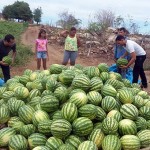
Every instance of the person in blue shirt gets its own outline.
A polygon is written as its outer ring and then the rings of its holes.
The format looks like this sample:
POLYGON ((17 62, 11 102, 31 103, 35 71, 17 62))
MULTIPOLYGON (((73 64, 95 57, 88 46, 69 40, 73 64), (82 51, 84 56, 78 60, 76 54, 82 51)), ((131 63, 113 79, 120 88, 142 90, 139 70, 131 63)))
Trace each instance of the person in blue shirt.
MULTIPOLYGON (((119 59, 126 51, 126 50, 123 46, 115 44, 114 49, 114 59, 116 63, 117 59, 119 59)), ((118 35, 122 35, 123 36, 127 39, 128 39, 127 36, 127 35, 129 32, 123 27, 121 28, 119 28, 118 31, 118 35)), ((126 74, 127 70, 126 69, 118 68, 117 67, 117 72, 121 74, 122 78, 126 78, 126 74)), ((127 55, 125 58, 128 60, 130 60, 130 55, 127 55)))

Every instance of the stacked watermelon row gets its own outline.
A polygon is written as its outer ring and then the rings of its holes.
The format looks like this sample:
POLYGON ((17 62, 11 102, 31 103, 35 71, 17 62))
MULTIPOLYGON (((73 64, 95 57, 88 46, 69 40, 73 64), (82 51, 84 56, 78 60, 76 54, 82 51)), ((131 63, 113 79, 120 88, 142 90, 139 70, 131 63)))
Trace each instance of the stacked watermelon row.
POLYGON ((137 150, 150 146, 150 97, 148 93, 141 90, 139 84, 132 84, 126 79, 121 78, 120 74, 112 72, 109 72, 109 66, 103 63, 96 66, 92 66, 84 67, 78 64, 73 67, 68 67, 58 64, 54 64, 50 66, 49 70, 39 71, 25 70, 22 76, 17 76, 7 81, 4 87, 0 87, 0 124, 5 124, 8 126, 0 130, 0 147, 9 147, 10 150, 26 150, 28 149, 39 150, 96 150, 100 149, 105 150, 137 150))

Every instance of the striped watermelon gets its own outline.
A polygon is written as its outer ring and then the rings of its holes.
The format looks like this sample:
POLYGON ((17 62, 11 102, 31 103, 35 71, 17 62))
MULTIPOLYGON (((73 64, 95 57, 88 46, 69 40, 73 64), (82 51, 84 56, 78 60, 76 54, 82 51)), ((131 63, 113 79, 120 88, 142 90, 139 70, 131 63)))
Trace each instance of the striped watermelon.
POLYGON ((120 140, 121 142, 122 148, 125 150, 140 150, 140 140, 137 136, 133 135, 126 135, 122 136, 120 140))
POLYGON ((32 122, 32 117, 34 113, 34 109, 30 106, 25 105, 21 107, 20 106, 18 113, 20 120, 24 122, 26 124, 28 124, 32 122))
POLYGON ((42 97, 39 96, 32 98, 27 104, 34 108, 36 108, 34 107, 38 104, 40 104, 41 98, 42 97))
POLYGON ((99 105, 101 103, 102 97, 100 93, 96 91, 91 91, 87 94, 88 102, 89 103, 95 105, 99 105))
POLYGON ((7 122, 10 118, 10 113, 7 106, 4 104, 1 106, 0 107, 0 124, 3 124, 7 122))
POLYGON ((144 106, 140 108, 139 111, 139 115, 147 120, 150 120, 150 107, 146 106, 144 106))
POLYGON ((80 117, 75 120, 74 121, 72 125, 73 131, 74 134, 80 136, 84 136, 88 135, 92 132, 93 128, 93 124, 91 120, 85 117, 80 117))
POLYGON ((9 127, 12 127, 15 122, 20 121, 20 118, 16 116, 12 117, 8 120, 8 122, 7 123, 9 127))
POLYGON ((78 147, 83 141, 81 138, 75 135, 71 135, 68 137, 67 138, 65 142, 67 144, 74 146, 75 148, 79 148, 78 147))
POLYGON ((2 98, 5 99, 3 100, 7 102, 10 98, 14 96, 16 94, 12 91, 6 91, 2 94, 2 98))
POLYGON ((115 79, 121 81, 122 81, 122 77, 119 73, 115 72, 109 72, 109 78, 111 79, 115 79))
POLYGON ((103 150, 121 150, 121 143, 119 139, 116 135, 109 135, 105 136, 103 141, 102 142, 102 146, 103 150))
POLYGON ((60 74, 62 71, 63 70, 65 69, 65 66, 58 64, 52 64, 49 69, 50 73, 53 74, 60 74))
POLYGON ((126 66, 128 64, 128 60, 124 58, 121 58, 117 59, 116 65, 119 66, 126 66))
POLYGON ((38 125, 38 129, 39 133, 41 133, 47 136, 50 135, 51 135, 51 128, 52 120, 43 120, 45 121, 40 121, 38 125))
POLYGON ((34 98, 34 97, 41 96, 41 92, 37 89, 32 89, 29 94, 29 98, 28 96, 29 101, 34 98))
POLYGON ((144 100, 141 96, 137 95, 135 95, 133 99, 133 104, 138 108, 142 107, 143 105, 144 107, 144 100))
POLYGON ((123 117, 126 119, 136 120, 138 116, 138 109, 132 104, 125 104, 121 106, 120 111, 123 117))
POLYGON ((119 133, 122 135, 136 135, 137 131, 137 128, 135 122, 129 119, 124 119, 120 121, 119 124, 119 133))
POLYGON ((5 88, 7 87, 0 87, 0 99, 3 98, 3 93, 8 90, 5 88))
POLYGON ((67 144, 64 144, 60 146, 58 150, 76 150, 76 148, 71 145, 67 144))
POLYGON ((95 119, 97 114, 97 110, 95 105, 91 104, 85 104, 85 105, 79 108, 78 112, 80 117, 86 117, 90 119, 91 120, 95 119))
POLYGON ((147 120, 147 129, 150 129, 150 120, 147 120))
POLYGON ((22 83, 24 85, 26 85, 30 80, 29 76, 27 75, 22 75, 21 77, 20 75, 19 82, 22 83))
POLYGON ((29 96, 29 92, 27 88, 25 87, 19 87, 15 89, 15 96, 19 99, 24 99, 28 97, 29 96))
POLYGON ((45 120, 48 120, 49 118, 49 117, 48 113, 42 110, 38 110, 34 112, 32 117, 32 121, 35 126, 38 126, 39 122, 41 122, 45 120))
POLYGON ((107 135, 110 134, 116 134, 118 129, 118 122, 113 118, 108 117, 104 119, 102 123, 102 131, 105 132, 103 133, 107 135))
POLYGON ((149 96, 147 92, 146 91, 142 91, 142 90, 137 93, 137 94, 143 98, 145 99, 150 97, 149 96))
POLYGON ((41 97, 43 97, 47 95, 53 95, 52 91, 46 90, 44 90, 41 95, 41 97))
POLYGON ((29 77, 30 79, 30 81, 32 81, 36 80, 38 73, 36 72, 32 72, 29 77))
POLYGON ((98 148, 101 148, 102 144, 102 142, 105 136, 101 129, 96 129, 92 131, 88 139, 89 139, 89 140, 94 142, 98 148))
POLYGON ((103 121, 106 117, 106 113, 101 107, 97 106, 96 105, 97 111, 96 120, 103 121))
POLYGON ((14 150, 12 149, 17 150, 27 150, 28 146, 28 144, 27 140, 24 136, 20 135, 15 135, 11 137, 9 141, 9 142, 8 146, 9 144, 9 149, 11 149, 14 150))
POLYGON ((65 103, 62 108, 61 113, 62 111, 62 117, 67 120, 67 121, 72 122, 76 119, 78 115, 78 111, 76 105, 73 103, 65 103))
POLYGON ((145 148, 150 146, 150 130, 142 130, 141 132, 140 130, 137 134, 137 135, 140 140, 141 144, 141 148, 145 148))
POLYGON ((120 112, 117 110, 111 110, 107 115, 107 117, 111 117, 115 119, 115 120, 119 122, 120 121, 122 120, 122 116, 120 112))
POLYGON ((38 133, 35 133, 31 134, 28 138, 28 142, 30 149, 32 149, 38 146, 45 146, 47 140, 46 136, 45 136, 42 134, 38 133))
POLYGON ((26 69, 23 73, 23 75, 26 75, 30 76, 33 71, 29 69, 26 69))
POLYGON ((98 149, 95 143, 91 141, 85 141, 83 142, 79 145, 78 150, 98 150, 98 149))
POLYGON ((142 117, 138 117, 136 121, 135 121, 137 128, 138 131, 147 129, 147 123, 146 119, 145 119, 142 117))
POLYGON ((88 102, 88 99, 86 94, 82 92, 78 92, 74 94, 70 97, 69 102, 74 103, 78 108, 84 105, 88 102))
POLYGON ((47 141, 45 146, 49 148, 51 150, 58 150, 58 149, 63 143, 64 142, 60 139, 55 137, 50 137, 47 141))
POLYGON ((100 129, 102 128, 102 123, 100 122, 98 122, 94 124, 94 126, 93 130, 100 129))
POLYGON ((119 100, 120 100, 122 104, 131 103, 133 102, 133 96, 131 91, 122 89, 118 91, 119 95, 119 100))
POLYGON ((30 92, 32 89, 32 82, 27 82, 25 86, 30 92))
POLYGON ((98 77, 93 77, 91 80, 90 92, 91 91, 100 91, 103 85, 103 84, 102 80, 98 77))
POLYGON ((2 59, 2 61, 8 65, 11 65, 12 63, 12 58, 9 56, 4 56, 2 59))
POLYGON ((22 127, 20 130, 20 134, 27 138, 32 134, 35 133, 36 129, 36 127, 32 124, 28 124, 23 126, 22 127))
POLYGON ((67 101, 69 97, 69 94, 67 88, 63 87, 59 87, 55 89, 54 93, 55 97, 59 100, 60 103, 63 103, 67 101))
POLYGON ((87 91, 90 87, 91 82, 89 78, 85 75, 83 74, 81 74, 77 76, 76 75, 72 82, 72 86, 75 88, 77 88, 87 91))
POLYGON ((109 70, 109 66, 105 63, 100 63, 98 66, 98 68, 101 74, 101 72, 108 72, 109 70))
POLYGON ((53 112, 57 110, 59 106, 59 101, 56 97, 49 95, 42 97, 40 104, 40 105, 42 109, 43 110, 47 112, 53 112))
POLYGON ((116 97, 117 93, 116 89, 111 85, 107 84, 103 86, 101 90, 101 94, 104 96, 109 96, 116 97))
MULTIPOLYGON (((64 119, 62 116, 62 111, 58 110, 59 111, 55 111, 52 115, 52 119, 53 121, 56 120, 60 119, 64 119)), ((66 120, 67 120, 67 119, 66 118, 66 120)))
POLYGON ((70 90, 69 97, 70 97, 74 94, 80 92, 84 92, 82 93, 86 94, 85 91, 84 91, 81 89, 72 89, 74 90, 70 89, 68 90, 70 90))
POLYGON ((112 110, 116 107, 116 100, 111 96, 106 96, 102 99, 101 106, 105 112, 108 112, 112 110))
POLYGON ((51 132, 53 136, 61 139, 67 137, 70 133, 72 129, 72 126, 71 125, 67 120, 63 119, 59 119, 54 121, 53 121, 51 125, 51 132))
POLYGON ((8 141, 9 143, 10 138, 16 134, 16 132, 13 128, 7 127, 0 130, 0 147, 8 146, 8 141))
POLYGON ((100 73, 98 68, 94 66, 89 66, 87 71, 87 75, 90 79, 94 77, 99 77, 99 75, 100 73))
POLYGON ((123 82, 120 81, 116 79, 109 79, 104 83, 107 84, 112 85, 116 90, 119 89, 121 89, 123 86, 124 88, 124 86, 123 82))
POLYGON ((100 77, 100 78, 103 82, 104 84, 109 78, 109 73, 107 72, 101 72, 100 77))
POLYGON ((122 79, 123 84, 124 82, 125 87, 131 87, 131 84, 129 80, 127 79, 122 79))

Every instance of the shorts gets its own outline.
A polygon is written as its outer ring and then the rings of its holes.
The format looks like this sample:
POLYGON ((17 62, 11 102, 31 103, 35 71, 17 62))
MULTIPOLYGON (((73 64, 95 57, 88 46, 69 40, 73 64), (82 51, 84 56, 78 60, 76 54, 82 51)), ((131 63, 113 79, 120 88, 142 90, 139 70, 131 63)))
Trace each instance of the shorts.
POLYGON ((40 59, 46 59, 47 57, 47 52, 45 51, 39 51, 41 52, 37 52, 37 58, 40 59))
POLYGON ((78 54, 78 51, 70 51, 66 50, 65 49, 64 54, 63 62, 68 62, 70 58, 70 62, 75 62, 76 59, 78 54))

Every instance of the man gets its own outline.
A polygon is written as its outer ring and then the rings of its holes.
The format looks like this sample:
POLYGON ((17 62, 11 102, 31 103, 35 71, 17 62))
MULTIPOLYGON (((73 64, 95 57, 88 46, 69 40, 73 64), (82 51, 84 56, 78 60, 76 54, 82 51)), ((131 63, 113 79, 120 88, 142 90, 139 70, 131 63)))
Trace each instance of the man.
POLYGON ((120 35, 118 35, 116 39, 116 43, 120 45, 125 47, 126 51, 124 55, 123 53, 123 56, 120 56, 123 58, 128 55, 129 52, 131 57, 131 58, 129 62, 126 66, 121 66, 121 68, 125 68, 125 69, 129 67, 129 66, 135 62, 134 68, 133 69, 133 80, 132 82, 134 83, 138 83, 138 79, 140 74, 142 84, 141 87, 147 88, 147 80, 144 72, 143 65, 144 62, 146 58, 146 53, 144 49, 139 45, 135 42, 131 40, 126 40, 124 36, 120 35))
POLYGON ((2 61, 3 57, 7 56, 11 50, 13 50, 12 57, 12 64, 13 64, 15 59, 16 53, 16 48, 15 39, 13 35, 9 34, 8 35, 7 34, 3 40, 0 40, 0 66, 2 70, 4 78, 4 80, 6 83, 9 78, 10 80, 10 66, 5 63, 2 61))
MULTIPOLYGON (((126 51, 124 47, 120 45, 115 44, 114 49, 114 59, 116 63, 117 59, 119 59, 126 51)), ((127 37, 128 31, 123 27, 122 27, 118 29, 118 35, 121 35, 125 37, 125 39, 129 39, 127 37)), ((117 68, 118 73, 120 73, 122 77, 122 78, 126 78, 126 75, 127 69, 125 69, 117 68)), ((130 55, 129 55, 125 57, 127 60, 130 60, 130 55)))
POLYGON ((76 29, 77 28, 73 27, 69 30, 71 31, 68 31, 66 30, 61 33, 62 36, 65 37, 65 47, 64 56, 62 64, 64 65, 68 65, 67 64, 70 59, 70 65, 73 66, 75 65, 75 63, 78 53, 78 49, 81 45, 79 38, 76 36, 76 29))

